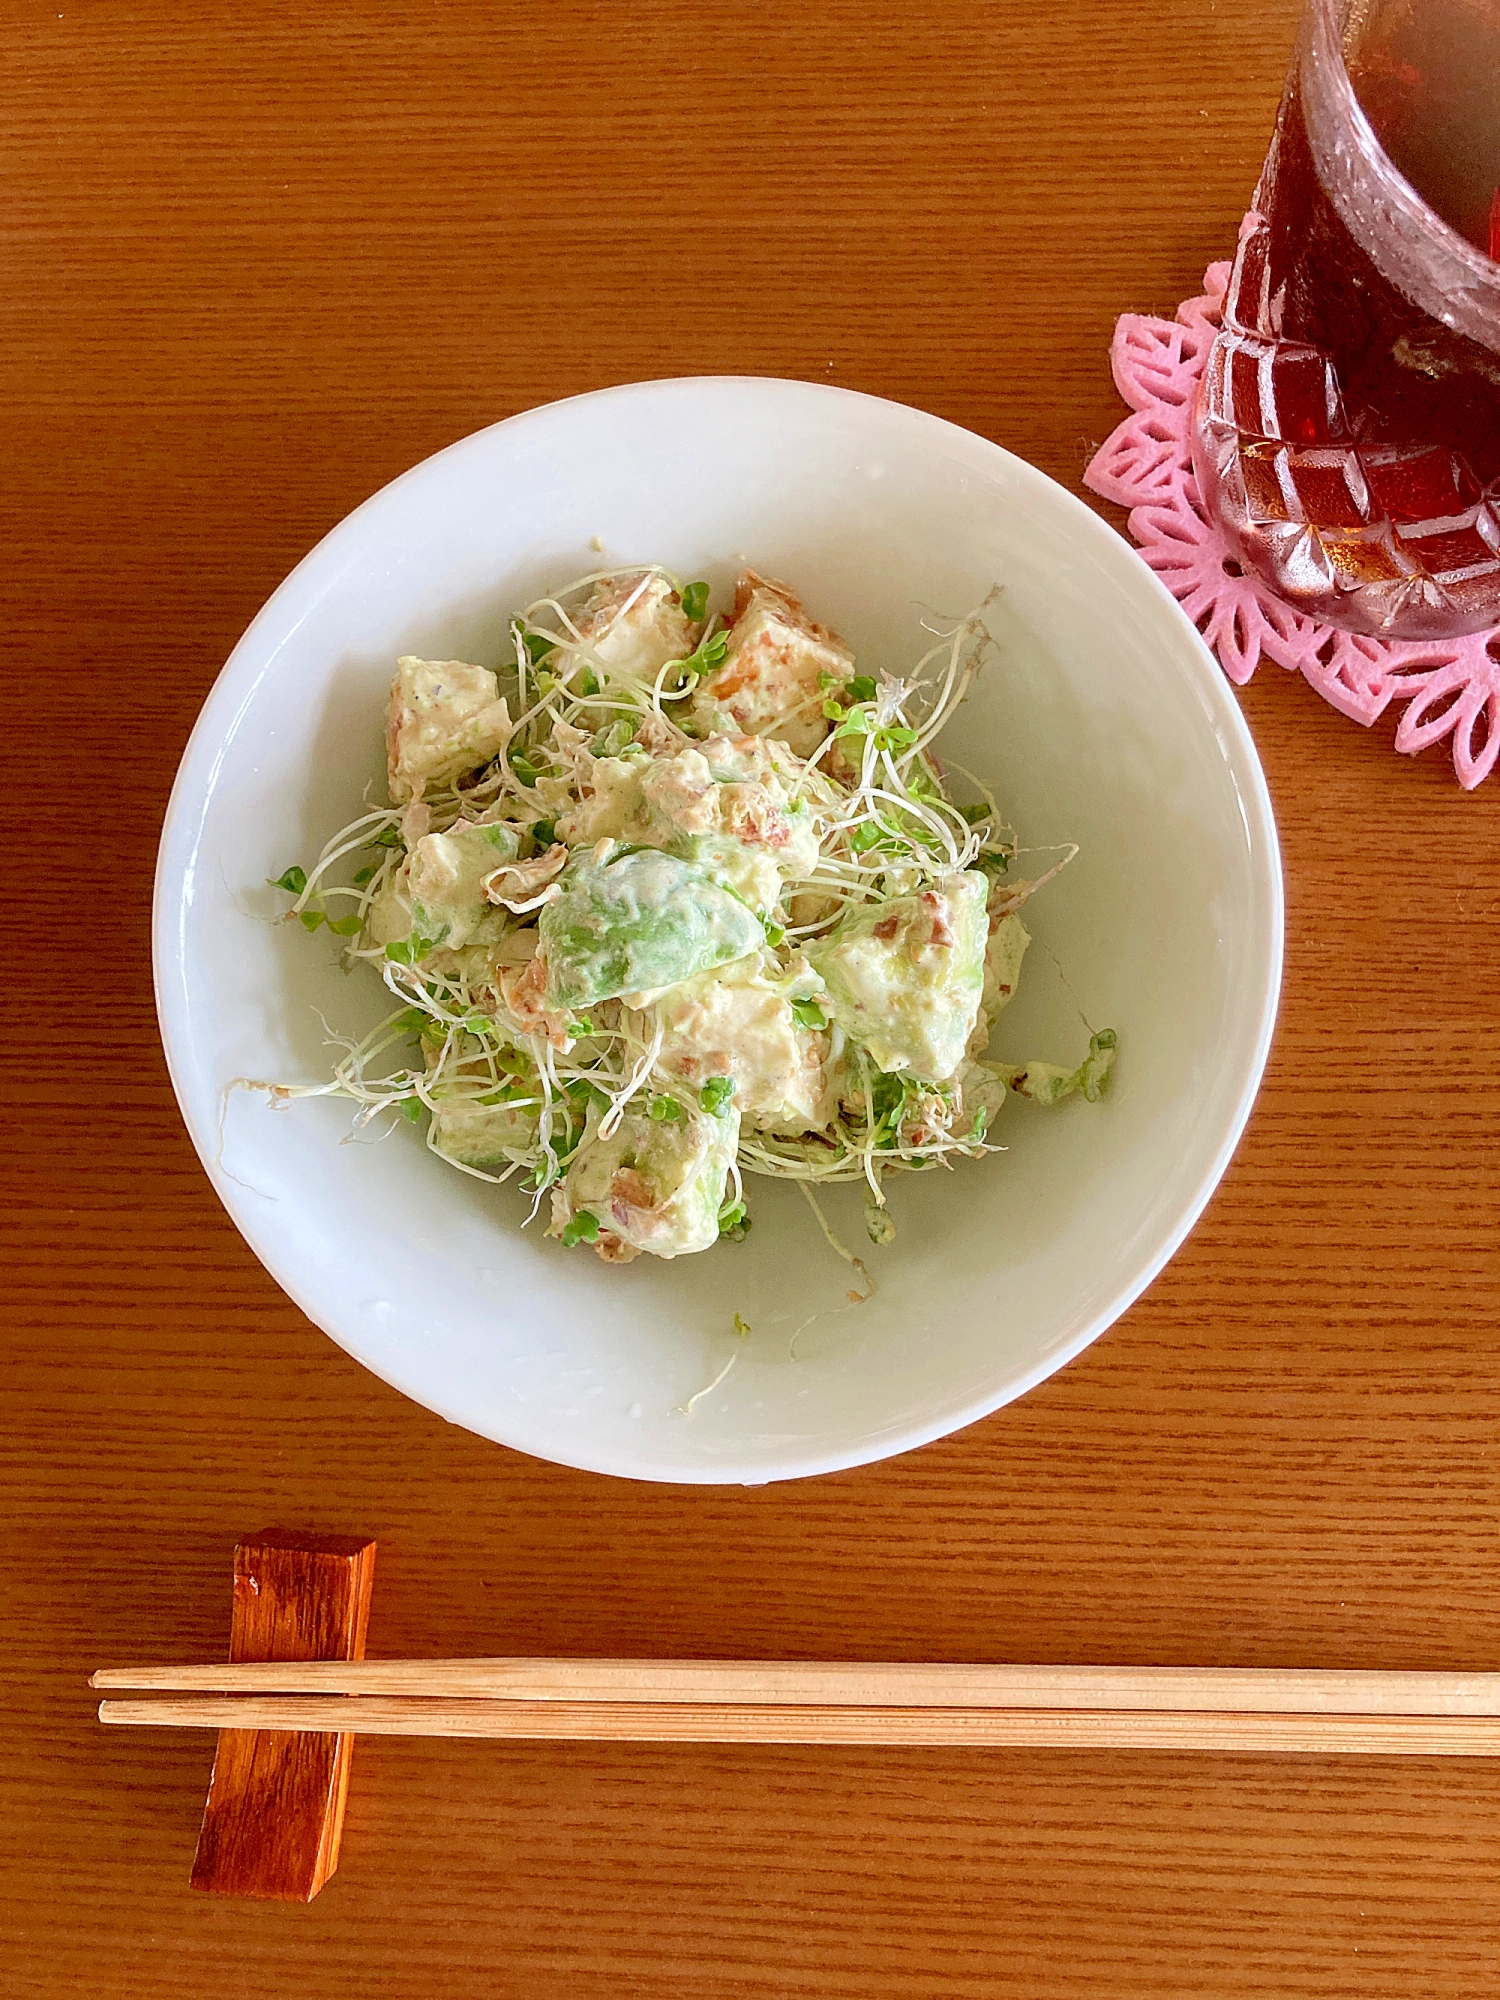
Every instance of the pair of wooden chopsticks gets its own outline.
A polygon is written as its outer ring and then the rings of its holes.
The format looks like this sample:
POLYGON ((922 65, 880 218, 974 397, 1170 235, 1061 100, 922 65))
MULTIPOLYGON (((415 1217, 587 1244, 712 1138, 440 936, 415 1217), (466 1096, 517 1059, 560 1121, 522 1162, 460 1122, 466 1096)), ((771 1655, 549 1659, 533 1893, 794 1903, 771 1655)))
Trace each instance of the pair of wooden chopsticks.
POLYGON ((1500 1674, 1300 1670, 528 1659, 329 1661, 105 1669, 91 1677, 94 1689, 152 1691, 153 1699, 105 1699, 98 1718, 110 1724, 457 1737, 611 1741, 1006 1746, 1485 1756, 1500 1755, 1500 1674))

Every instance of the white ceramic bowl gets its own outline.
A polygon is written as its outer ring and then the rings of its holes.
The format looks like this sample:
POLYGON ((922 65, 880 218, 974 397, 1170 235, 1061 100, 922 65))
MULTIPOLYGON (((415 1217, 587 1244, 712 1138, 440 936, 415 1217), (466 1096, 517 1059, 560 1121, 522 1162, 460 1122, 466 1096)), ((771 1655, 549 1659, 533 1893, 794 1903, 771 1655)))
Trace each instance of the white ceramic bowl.
POLYGON ((186 750, 162 835, 153 940, 162 1036, 185 1120, 219 1195, 260 1259, 308 1315, 368 1368, 451 1421, 543 1458, 623 1476, 693 1482, 763 1482, 870 1462, 951 1432, 1025 1392, 1078 1353, 1137 1297, 1179 1245, 1219 1180, 1247 1116, 1268 1049, 1281 970, 1282 900, 1274 820, 1253 744, 1224 679, 1185 616, 1131 548, 1062 488, 994 444, 913 409, 814 384, 699 377, 622 387, 535 410, 467 438, 400 477, 336 527, 274 594, 223 668, 186 750), (1027 911, 1037 941, 993 1047, 1000 1058, 1078 1060, 1090 1022, 1119 1030, 1122 1054, 1108 1099, 1048 1111, 1014 1100, 995 1129, 1007 1155, 891 1183, 897 1245, 871 1253, 853 1191, 834 1190, 830 1208, 880 1280, 873 1301, 843 1312, 848 1280, 794 1188, 752 1181, 753 1235, 702 1256, 614 1269, 520 1228, 527 1200, 446 1169, 405 1125, 378 1143, 349 1143, 351 1106, 320 1099, 275 1112, 233 1079, 321 1080, 327 1061, 320 1019, 363 1032, 391 1004, 373 976, 342 974, 329 936, 264 921, 285 903, 263 886, 355 814, 380 771, 383 694, 399 653, 498 662, 508 617, 539 590, 608 561, 658 560, 723 587, 741 559, 792 582, 869 665, 910 663, 924 650, 923 611, 954 617, 1005 585, 993 627, 1002 651, 938 747, 991 779, 1026 845, 1079 840, 1082 855, 1027 911), (734 1354, 736 1364, 714 1393, 681 1411, 734 1354))

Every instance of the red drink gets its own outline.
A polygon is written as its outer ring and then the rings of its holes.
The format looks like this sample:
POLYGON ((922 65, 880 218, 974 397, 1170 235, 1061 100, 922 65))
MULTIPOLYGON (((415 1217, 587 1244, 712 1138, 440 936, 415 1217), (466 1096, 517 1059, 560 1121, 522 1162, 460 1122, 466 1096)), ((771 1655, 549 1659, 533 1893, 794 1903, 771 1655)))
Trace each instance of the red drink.
POLYGON ((1295 607, 1335 625, 1397 639, 1445 638, 1500 622, 1500 266, 1489 257, 1491 213, 1500 214, 1500 0, 1313 0, 1256 199, 1258 222, 1241 244, 1198 408, 1194 458, 1200 490, 1244 562, 1295 607))
POLYGON ((1500 184, 1500 0, 1373 0, 1346 50, 1346 63, 1357 98, 1387 156, 1434 211, 1452 227, 1494 258, 1492 227, 1500 184))

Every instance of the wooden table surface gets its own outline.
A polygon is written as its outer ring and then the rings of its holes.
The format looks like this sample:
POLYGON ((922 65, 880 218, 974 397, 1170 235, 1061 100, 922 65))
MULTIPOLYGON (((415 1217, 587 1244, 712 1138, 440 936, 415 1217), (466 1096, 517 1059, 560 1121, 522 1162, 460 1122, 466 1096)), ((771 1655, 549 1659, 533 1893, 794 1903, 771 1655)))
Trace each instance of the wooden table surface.
POLYGON ((1281 817, 1289 907, 1285 1004, 1265 1089, 1235 1164, 1188 1246, 1118 1326, 1041 1390, 959 1436, 878 1467, 757 1492, 638 1486, 554 1469, 452 1429, 359 1370, 283 1298, 221 1213, 180 1125, 155 1037, 146 933, 155 841, 174 767, 198 706, 242 626, 303 551, 362 497, 443 443, 527 406, 618 380, 707 370, 809 376, 912 401, 1008 444, 1069 486, 1119 416, 1105 354, 1117 310, 1169 310, 1229 248, 1267 136, 1294 20, 1294 1, 902 0, 437 3, 11 0, 3 34, 5 792, 13 998, 5 1138, 4 1801, 0 1990, 96 2000, 551 2000, 812 2000, 1477 1996, 1500 1977, 1500 1767, 1475 1762, 361 1742, 341 1873, 311 1908, 214 1901, 186 1886, 211 1751, 203 1736, 99 1731, 84 1676, 104 1661, 222 1652, 235 1536, 276 1521, 379 1537, 371 1649, 1469 1667, 1498 1665, 1497 785, 1463 796, 1441 751, 1409 763, 1270 666, 1242 694, 1281 817))

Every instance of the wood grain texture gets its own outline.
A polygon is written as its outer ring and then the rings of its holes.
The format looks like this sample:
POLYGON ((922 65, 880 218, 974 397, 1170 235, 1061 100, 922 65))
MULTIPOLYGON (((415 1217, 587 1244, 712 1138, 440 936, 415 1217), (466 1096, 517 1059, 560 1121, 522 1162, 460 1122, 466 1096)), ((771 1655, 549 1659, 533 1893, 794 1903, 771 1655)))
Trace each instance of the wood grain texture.
POLYGON ((1242 695, 1279 811, 1290 902, 1285 1000, 1266 1085, 1236 1162, 1187 1246, 1115 1330, 1017 1406, 906 1459, 786 1488, 693 1491, 612 1483, 508 1455, 403 1402, 311 1329, 265 1275, 214 1202, 177 1118, 155 1038, 146 937, 154 838, 195 710, 245 622, 313 541, 386 478, 464 432, 547 398, 651 374, 732 369, 819 378, 912 401, 1006 443, 1070 486, 1120 415, 1105 356, 1118 310, 1169 311, 1229 249, 1271 127, 1296 1, 895 0, 673 0, 609 11, 574 0, 291 0, 266 11, 155 0, 12 0, 1 21, 4 477, 5 787, 13 1003, 3 1191, 6 1411, 0 1465, 5 1870, 0 1875, 0 1987, 31 2000, 431 2000, 1099 2000, 1472 2000, 1500 1978, 1500 1771, 1459 1761, 666 1746, 362 1743, 339 1877, 309 1910, 191 1896, 186 1881, 211 1753, 203 1737, 99 1729, 84 1679, 99 1661, 217 1655, 231 1546, 267 1518, 381 1540, 377 1653, 679 1655, 1494 1669, 1500 1663, 1498 786, 1462 796, 1440 751, 1410 763, 1268 667, 1242 695))
MULTIPOLYGON (((341 1733, 316 1740, 252 1721, 236 1727, 227 1716, 220 1732, 190 1879, 193 1888, 210 1893, 309 1903, 338 1867, 353 1750, 353 1735, 341 1733)), ((269 1530, 234 1550, 230 1662, 237 1664, 325 1659, 358 1660, 364 1653, 370 1611, 376 1544, 348 1537, 315 1538, 295 1531, 269 1530)))

